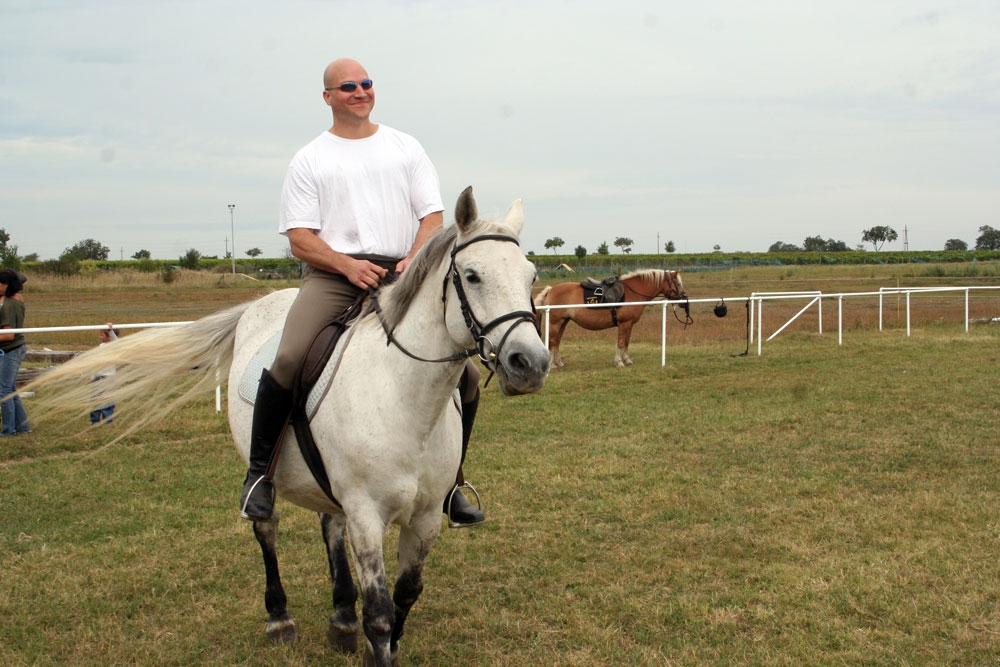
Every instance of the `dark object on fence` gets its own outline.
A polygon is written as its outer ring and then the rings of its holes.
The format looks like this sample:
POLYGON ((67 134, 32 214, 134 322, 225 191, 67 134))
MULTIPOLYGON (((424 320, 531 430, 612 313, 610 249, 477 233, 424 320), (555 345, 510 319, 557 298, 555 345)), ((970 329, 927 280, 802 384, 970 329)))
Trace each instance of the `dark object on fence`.
POLYGON ((715 306, 713 311, 716 317, 722 318, 726 316, 728 312, 728 309, 724 301, 724 299, 720 299, 720 303, 715 306))

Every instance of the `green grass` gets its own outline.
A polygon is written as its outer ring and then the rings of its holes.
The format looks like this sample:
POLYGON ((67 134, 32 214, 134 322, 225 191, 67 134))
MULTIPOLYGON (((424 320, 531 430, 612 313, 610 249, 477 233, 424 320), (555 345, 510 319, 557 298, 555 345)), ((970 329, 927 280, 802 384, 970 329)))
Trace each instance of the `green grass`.
MULTIPOLYGON (((554 372, 541 394, 507 399, 486 388, 466 472, 483 494, 489 521, 476 529, 444 531, 430 557, 424 594, 411 615, 403 641, 404 664, 535 665, 808 665, 995 664, 1000 658, 1000 565, 995 556, 1000 533, 1000 427, 995 419, 1000 330, 985 324, 963 333, 958 325, 943 325, 904 334, 858 330, 840 347, 833 336, 793 333, 768 345, 764 356, 733 357, 737 344, 672 345, 662 369, 655 340, 633 343, 633 368, 611 366, 611 334, 565 340, 566 369, 554 372)), ((280 564, 301 639, 295 646, 271 646, 264 640, 263 574, 250 526, 235 517, 242 467, 208 396, 166 424, 107 447, 108 431, 79 424, 33 424, 34 434, 2 441, 0 506, 0 662, 9 665, 79 664, 356 665, 361 659, 335 656, 323 646, 331 593, 317 523, 312 513, 283 504, 280 564)))

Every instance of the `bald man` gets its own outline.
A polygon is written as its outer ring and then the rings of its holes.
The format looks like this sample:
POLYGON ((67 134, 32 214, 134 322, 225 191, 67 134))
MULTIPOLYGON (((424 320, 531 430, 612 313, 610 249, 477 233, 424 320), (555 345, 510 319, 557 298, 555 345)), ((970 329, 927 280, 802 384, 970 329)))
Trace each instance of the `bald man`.
MULTIPOLYGON (((274 504, 273 465, 280 451, 280 441, 292 409, 292 382, 316 334, 352 304, 359 293, 377 285, 389 271, 403 272, 423 244, 443 226, 443 209, 437 172, 419 142, 409 135, 370 120, 375 101, 375 87, 365 68, 353 59, 331 61, 323 73, 323 99, 332 111, 333 125, 299 151, 289 165, 282 190, 278 231, 288 238, 292 254, 306 264, 300 291, 289 311, 274 363, 261 374, 253 416, 249 465, 240 501, 240 517, 251 520, 269 520, 274 504)), ((470 360, 461 381, 463 438, 462 458, 463 462, 479 399, 479 372, 470 360)), ((445 508, 452 526, 472 526, 485 520, 483 513, 457 491, 445 508)), ((456 475, 456 487, 465 483, 461 465, 456 475)))

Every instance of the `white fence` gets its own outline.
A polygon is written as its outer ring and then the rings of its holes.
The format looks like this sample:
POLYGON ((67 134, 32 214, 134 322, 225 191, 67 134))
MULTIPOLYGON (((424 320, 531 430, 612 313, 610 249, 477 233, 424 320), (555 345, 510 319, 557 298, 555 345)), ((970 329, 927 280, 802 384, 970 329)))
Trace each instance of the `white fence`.
MULTIPOLYGON (((952 287, 904 287, 882 288, 877 292, 837 293, 827 294, 817 291, 752 293, 749 297, 725 297, 724 300, 731 303, 748 300, 750 323, 748 344, 756 340, 758 357, 762 355, 764 302, 807 299, 807 303, 794 315, 771 334, 766 340, 772 340, 809 309, 816 305, 819 334, 823 333, 822 307, 824 299, 836 299, 838 308, 837 331, 839 344, 843 344, 843 301, 848 298, 877 297, 879 309, 879 331, 883 330, 884 297, 892 295, 906 295, 906 327, 907 337, 911 335, 911 297, 933 293, 964 293, 964 331, 969 331, 969 300, 970 292, 981 290, 998 291, 1000 286, 957 286, 952 287)), ((599 308, 630 305, 657 306, 661 311, 661 367, 666 365, 668 307, 682 305, 686 303, 719 303, 720 297, 710 299, 666 300, 610 304, 580 304, 560 306, 537 306, 538 311, 544 311, 543 332, 544 340, 548 340, 550 328, 550 311, 558 309, 599 308)))
MULTIPOLYGON (((1000 286, 956 286, 951 287, 904 287, 882 288, 877 292, 866 292, 825 294, 819 291, 753 293, 748 297, 722 297, 684 300, 663 300, 610 304, 580 304, 561 306, 538 306, 537 310, 544 313, 543 328, 544 340, 548 340, 550 329, 550 310, 577 308, 607 308, 611 306, 639 305, 659 308, 661 312, 661 367, 666 365, 668 309, 672 306, 702 303, 718 303, 720 299, 733 303, 749 299, 749 321, 755 325, 749 328, 749 343, 757 340, 757 354, 762 356, 764 302, 807 299, 807 303, 793 316, 773 332, 766 340, 772 340, 815 304, 818 315, 818 330, 821 335, 823 330, 822 308, 824 299, 836 299, 838 307, 838 344, 843 344, 843 301, 848 298, 878 297, 879 331, 883 330, 884 302, 886 296, 905 295, 906 305, 906 327, 907 337, 911 334, 911 301, 914 296, 947 293, 962 293, 964 297, 964 330, 969 331, 969 300, 971 291, 1000 291, 1000 286)), ((98 331, 106 328, 106 324, 10 329, 6 333, 26 333, 89 331, 98 331)), ((189 325, 191 321, 170 322, 115 324, 116 329, 143 329, 189 325)), ((220 404, 219 390, 217 389, 217 410, 220 404)))

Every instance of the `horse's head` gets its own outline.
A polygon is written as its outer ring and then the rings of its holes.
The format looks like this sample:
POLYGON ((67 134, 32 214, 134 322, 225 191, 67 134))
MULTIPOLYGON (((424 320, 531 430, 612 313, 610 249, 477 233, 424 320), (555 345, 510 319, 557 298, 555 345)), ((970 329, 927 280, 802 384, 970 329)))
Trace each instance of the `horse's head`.
POLYGON ((683 308, 686 315, 685 326, 692 322, 690 314, 690 307, 687 296, 679 270, 665 270, 663 273, 663 282, 661 290, 668 300, 684 300, 683 308))
POLYGON ((455 215, 458 232, 451 254, 450 289, 446 294, 446 316, 448 329, 454 339, 465 345, 475 345, 484 364, 497 375, 502 393, 512 395, 532 392, 541 388, 549 370, 550 358, 548 350, 535 329, 530 290, 536 277, 536 269, 519 248, 518 239, 524 220, 520 199, 511 204, 502 223, 489 223, 478 220, 478 209, 469 186, 461 194, 456 205, 455 215))
POLYGON ((687 297, 679 270, 663 270, 663 279, 661 287, 661 293, 669 300, 678 300, 687 299, 687 297))

